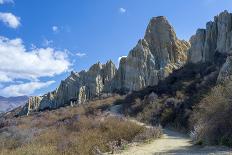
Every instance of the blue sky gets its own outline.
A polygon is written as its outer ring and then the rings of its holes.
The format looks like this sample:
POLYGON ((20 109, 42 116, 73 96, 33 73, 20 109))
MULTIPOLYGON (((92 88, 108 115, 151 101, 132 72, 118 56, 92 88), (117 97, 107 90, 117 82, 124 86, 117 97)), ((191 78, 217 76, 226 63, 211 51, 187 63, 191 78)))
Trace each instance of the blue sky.
POLYGON ((55 89, 59 84, 61 80, 68 76, 71 70, 79 71, 88 68, 97 61, 104 62, 111 59, 117 64, 118 58, 127 54, 136 44, 139 39, 143 37, 147 24, 152 17, 161 15, 166 16, 175 29, 178 37, 187 40, 194 34, 197 28, 204 28, 207 21, 213 20, 213 17, 224 10, 232 11, 232 0, 137 0, 13 0, 0 0, 0 66, 0 95, 6 96, 29 95, 39 95, 55 89))

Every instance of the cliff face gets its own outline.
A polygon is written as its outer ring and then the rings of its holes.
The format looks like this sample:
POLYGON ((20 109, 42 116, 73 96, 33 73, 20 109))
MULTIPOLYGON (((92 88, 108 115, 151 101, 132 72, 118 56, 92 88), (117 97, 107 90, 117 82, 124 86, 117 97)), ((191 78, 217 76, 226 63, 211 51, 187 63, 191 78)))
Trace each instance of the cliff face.
POLYGON ((213 64, 218 66, 219 68, 219 73, 217 82, 219 83, 223 83, 227 81, 227 80, 231 80, 232 74, 232 60, 231 56, 232 52, 232 14, 227 12, 228 11, 225 11, 214 17, 214 21, 208 22, 206 25, 206 29, 198 29, 196 34, 190 39, 191 47, 188 52, 188 61, 191 63, 205 63, 205 62, 213 64))
POLYGON ((214 63, 215 59, 214 57, 216 53, 221 53, 219 54, 227 55, 232 53, 232 14, 227 12, 228 11, 224 11, 214 18, 214 21, 208 22, 206 25, 206 29, 198 29, 196 34, 190 39, 191 47, 189 50, 188 55, 189 62, 195 63, 202 62, 209 62, 214 63))
POLYGON ((32 112, 48 109, 55 109, 62 106, 66 105, 75 104, 79 104, 83 103, 87 100, 95 97, 100 95, 100 94, 104 92, 108 92, 111 88, 110 84, 109 84, 115 75, 116 71, 116 67, 111 60, 106 63, 107 64, 103 64, 97 63, 90 67, 91 68, 87 71, 82 71, 78 73, 74 72, 71 72, 71 74, 68 78, 61 82, 60 86, 54 91, 44 95, 40 97, 39 96, 30 98, 25 106, 22 111, 21 114, 22 115, 28 114, 32 112))
POLYGON ((174 30, 165 17, 159 16, 161 17, 156 17, 151 20, 147 28, 146 33, 144 39, 139 40, 139 41, 135 48, 130 51, 128 56, 122 59, 120 63, 119 69, 116 75, 115 85, 117 89, 134 90, 138 90, 145 87, 157 84, 159 80, 164 78, 170 74, 173 70, 178 68, 182 66, 186 62, 187 58, 187 51, 190 45, 188 42, 182 41, 177 38, 174 30))
POLYGON ((147 28, 144 38, 138 41, 137 45, 130 51, 127 57, 121 59, 118 71, 112 61, 109 61, 105 64, 96 63, 87 71, 82 71, 78 73, 72 72, 70 76, 61 83, 58 89, 41 97, 34 97, 30 98, 27 104, 23 109, 22 114, 27 114, 34 111, 43 110, 47 108, 54 109, 68 104, 78 104, 83 103, 87 100, 99 96, 103 93, 110 93, 116 90, 127 90, 125 91, 139 90, 148 86, 156 85, 161 80, 168 76, 172 71, 181 67, 187 62, 190 63, 209 63, 217 66, 219 74, 218 78, 218 82, 223 82, 232 78, 232 60, 231 56, 232 52, 232 14, 225 11, 214 18, 214 21, 208 22, 206 25, 206 29, 198 29, 195 35, 190 38, 190 45, 188 42, 179 40, 176 35, 173 28, 169 23, 166 18, 161 16, 152 18, 147 28))
POLYGON ((120 62, 119 69, 117 70, 114 64, 110 60, 105 64, 96 63, 87 71, 82 71, 78 73, 72 72, 70 76, 61 83, 58 89, 41 97, 33 97, 29 100, 22 113, 27 115, 31 112, 47 109, 54 109, 66 105, 75 103, 76 104, 84 103, 87 100, 99 96, 103 93, 110 93, 116 90, 128 90, 126 91, 138 90, 152 85, 156 85, 158 81, 166 77, 175 69, 177 69, 184 65, 187 59, 187 51, 190 45, 188 42, 179 40, 176 36, 174 30, 165 17, 158 17, 152 18, 147 28, 144 39, 139 40, 138 44, 131 50, 126 58, 122 58, 120 62))

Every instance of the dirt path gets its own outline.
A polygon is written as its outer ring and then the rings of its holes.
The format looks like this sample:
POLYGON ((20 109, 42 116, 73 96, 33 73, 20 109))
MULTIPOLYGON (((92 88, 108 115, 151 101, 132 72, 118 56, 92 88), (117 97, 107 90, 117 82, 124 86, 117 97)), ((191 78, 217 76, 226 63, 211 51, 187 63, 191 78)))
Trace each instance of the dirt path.
POLYGON ((136 146, 132 146, 118 154, 119 155, 149 155, 164 154, 185 155, 192 154, 190 155, 207 154, 229 155, 232 154, 232 153, 228 148, 220 147, 199 147, 193 146, 189 137, 185 135, 178 132, 173 131, 166 129, 165 128, 163 137, 152 142, 148 144, 141 144, 136 146))
MULTIPOLYGON (((120 153, 117 155, 158 155, 163 154, 184 155, 202 155, 209 154, 216 155, 214 154, 221 155, 232 155, 232 151, 228 148, 222 147, 199 147, 195 146, 191 143, 191 139, 186 135, 178 132, 166 129, 164 129, 164 135, 159 139, 153 141, 147 144, 142 144, 131 146, 120 153)), ((110 111, 111 115, 117 116, 119 117, 123 117, 123 115, 119 114, 120 106, 121 105, 117 105, 112 107, 111 106, 110 111)), ((149 127, 149 126, 131 119, 134 122, 144 126, 149 127)))

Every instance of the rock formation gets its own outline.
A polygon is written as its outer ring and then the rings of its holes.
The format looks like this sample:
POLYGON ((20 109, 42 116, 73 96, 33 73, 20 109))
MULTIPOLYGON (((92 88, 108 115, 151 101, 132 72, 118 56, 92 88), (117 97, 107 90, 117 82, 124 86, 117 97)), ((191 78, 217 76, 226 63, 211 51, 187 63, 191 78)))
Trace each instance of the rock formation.
POLYGON ((189 62, 194 63, 203 62, 207 62, 214 63, 215 59, 215 57, 214 59, 216 53, 219 53, 223 55, 227 55, 232 53, 232 14, 227 12, 228 11, 224 11, 214 18, 214 21, 208 22, 206 25, 206 29, 198 29, 196 35, 195 35, 190 39, 191 47, 189 50, 188 55, 189 62))
POLYGON ((220 70, 217 81, 218 83, 222 83, 228 81, 228 80, 232 80, 232 57, 230 56, 229 58, 228 56, 226 61, 220 70))
POLYGON ((187 51, 190 45, 188 42, 179 40, 176 35, 172 26, 170 25, 165 17, 162 16, 158 17, 152 18, 147 28, 144 39, 139 40, 138 44, 131 50, 126 58, 121 58, 118 71, 112 61, 109 61, 105 64, 96 63, 87 71, 82 71, 78 73, 72 71, 70 76, 61 83, 57 90, 40 97, 32 97, 24 108, 21 114, 28 114, 31 112, 47 109, 54 109, 66 105, 75 103, 78 104, 83 103, 87 100, 99 96, 103 93, 110 93, 116 90, 125 90, 127 91, 138 90, 148 86, 155 85, 162 79, 169 75, 174 69, 177 69, 184 65, 187 59, 187 51))
POLYGON ((111 60, 104 64, 100 64, 99 62, 90 67, 91 68, 87 71, 82 71, 78 73, 74 72, 71 72, 71 74, 68 78, 61 82, 60 86, 54 91, 39 97, 31 97, 21 112, 21 115, 29 114, 29 113, 42 110, 49 109, 55 109, 62 106, 71 104, 71 101, 75 101, 75 104, 80 104, 85 102, 86 100, 99 96, 101 93, 109 91, 111 88, 110 83, 113 78, 115 75, 116 71, 116 67, 111 60))
POLYGON ((120 61, 119 69, 116 75, 115 82, 116 89, 134 90, 138 90, 148 86, 155 85, 162 79, 169 75, 173 70, 181 67, 186 62, 187 58, 187 51, 190 46, 188 42, 179 40, 177 38, 173 28, 166 19, 165 17, 161 16, 153 18, 150 22, 146 31, 144 39, 139 40, 139 41, 135 48, 130 51, 128 56, 120 61))
POLYGON ((215 65, 219 67, 220 71, 219 72, 217 83, 222 83, 228 80, 232 80, 232 60, 231 56, 232 52, 232 14, 227 11, 225 11, 214 17, 214 21, 211 21, 206 24, 206 29, 198 29, 196 34, 190 39, 191 47, 188 52, 188 62, 193 63, 210 63, 215 65))
POLYGON ((179 40, 176 35, 173 28, 169 23, 165 17, 161 16, 152 18, 147 28, 144 38, 138 41, 137 45, 129 52, 128 56, 121 59, 118 71, 112 61, 109 61, 105 64, 96 63, 87 71, 82 71, 78 73, 72 72, 70 76, 61 83, 58 89, 41 97, 33 97, 29 100, 22 113, 25 114, 35 111, 47 109, 53 109, 62 106, 75 103, 83 103, 87 100, 99 96, 103 93, 110 93, 119 90, 131 91, 141 89, 148 86, 155 85, 161 80, 168 76, 172 71, 181 67, 187 62, 190 63, 208 63, 215 64, 218 68, 222 65, 218 78, 218 82, 221 82, 227 79, 231 79, 232 73, 232 59, 230 56, 232 53, 232 14, 225 11, 214 18, 214 21, 208 22, 206 25, 206 29, 198 29, 195 35, 190 38, 190 45, 188 42, 179 40), (227 56, 227 62, 224 61, 227 56))

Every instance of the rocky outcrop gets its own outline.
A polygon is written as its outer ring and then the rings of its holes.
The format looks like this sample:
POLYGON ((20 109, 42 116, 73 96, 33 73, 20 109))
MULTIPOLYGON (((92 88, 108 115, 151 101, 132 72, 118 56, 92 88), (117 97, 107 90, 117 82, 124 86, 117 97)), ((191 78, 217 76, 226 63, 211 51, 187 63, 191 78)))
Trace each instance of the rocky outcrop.
POLYGON ((138 90, 148 86, 155 85, 159 82, 158 81, 168 76, 173 70, 181 67, 186 62, 187 58, 187 51, 190 45, 188 42, 179 40, 177 38, 173 28, 169 23, 165 17, 161 16, 160 17, 156 17, 151 20, 147 28, 146 33, 144 39, 139 40, 139 41, 135 48, 130 51, 129 55, 125 58, 121 59, 119 68, 117 73, 115 79, 114 83, 115 89, 121 89, 130 91, 133 90, 138 90))
POLYGON ((220 70, 219 75, 217 81, 218 83, 222 83, 228 81, 228 80, 232 80, 232 56, 229 57, 228 56, 226 61, 220 70))
POLYGON ((206 24, 206 29, 198 29, 196 34, 190 39, 191 47, 188 52, 188 62, 193 63, 210 63, 215 65, 218 66, 219 70, 220 70, 217 82, 220 83, 224 82, 228 80, 232 80, 232 60, 231 56, 232 52, 232 14, 227 11, 225 11, 214 17, 214 21, 211 21, 206 24))
POLYGON ((104 64, 100 64, 99 62, 90 67, 91 68, 87 71, 82 71, 78 73, 76 72, 71 72, 71 74, 68 78, 61 82, 60 86, 54 91, 39 97, 31 97, 26 105, 23 109, 21 113, 21 115, 29 114, 29 113, 42 110, 49 109, 55 109, 62 106, 66 105, 70 105, 72 100, 72 105, 74 101, 76 103, 74 104, 79 104, 83 103, 87 100, 98 96, 105 91, 108 92, 111 88, 110 84, 115 75, 116 71, 116 67, 111 60, 104 64))
POLYGON ((206 29, 201 29, 197 30, 197 33, 190 39, 191 47, 188 52, 188 56, 189 62, 193 63, 206 62, 215 63, 215 53, 219 53, 223 55, 228 55, 232 53, 232 14, 227 12, 228 11, 224 11, 214 18, 214 21, 208 22, 206 26, 206 29))
POLYGON ((158 17, 152 18, 147 28, 144 39, 139 40, 138 44, 131 50, 126 58, 121 58, 118 71, 112 61, 109 61, 105 64, 97 63, 90 67, 89 71, 71 72, 71 74, 68 78, 61 82, 60 86, 56 90, 41 97, 33 97, 29 100, 22 113, 27 114, 31 112, 47 109, 54 109, 66 105, 70 105, 83 103, 87 100, 95 97, 99 97, 102 93, 110 93, 116 90, 124 90, 129 91, 142 89, 148 86, 155 85, 161 80, 168 76, 172 71, 179 68, 184 65, 187 59, 187 51, 190 45, 188 42, 179 40, 176 36, 174 30, 165 17, 162 16, 158 17))

